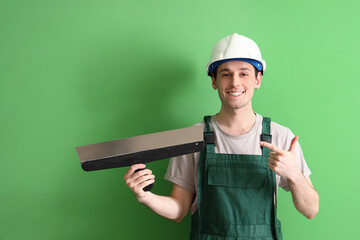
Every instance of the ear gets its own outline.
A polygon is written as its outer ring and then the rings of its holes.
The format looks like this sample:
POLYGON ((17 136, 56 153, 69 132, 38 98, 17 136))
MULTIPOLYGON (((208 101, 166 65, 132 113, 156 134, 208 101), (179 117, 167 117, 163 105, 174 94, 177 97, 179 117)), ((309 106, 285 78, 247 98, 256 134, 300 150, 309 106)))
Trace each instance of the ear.
POLYGON ((255 85, 255 89, 259 89, 261 85, 262 77, 262 73, 260 72, 258 72, 258 74, 256 78, 255 85))
POLYGON ((212 75, 211 77, 212 81, 212 86, 215 91, 217 88, 216 80, 213 74, 212 75))

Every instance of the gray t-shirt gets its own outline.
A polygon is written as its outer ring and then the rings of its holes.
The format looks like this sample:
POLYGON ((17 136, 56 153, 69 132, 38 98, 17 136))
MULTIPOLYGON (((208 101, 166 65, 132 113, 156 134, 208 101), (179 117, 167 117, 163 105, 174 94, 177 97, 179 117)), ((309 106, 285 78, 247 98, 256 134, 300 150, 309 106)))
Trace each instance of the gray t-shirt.
MULTIPOLYGON (((237 136, 230 135, 224 132, 219 126, 216 120, 216 115, 211 117, 210 125, 215 135, 215 153, 242 154, 261 155, 260 136, 262 132, 262 123, 263 117, 257 113, 255 123, 251 130, 243 135, 237 136)), ((199 152, 195 153, 171 158, 165 177, 165 179, 170 181, 178 185, 191 192, 196 193, 197 189, 197 171, 200 154, 199 152)), ((288 150, 294 135, 291 130, 274 122, 271 122, 271 127, 272 143, 282 149, 288 150)), ((306 163, 300 145, 297 143, 296 159, 299 167, 305 177, 310 176, 311 172, 306 163)), ((284 190, 289 191, 288 183, 286 178, 276 175, 277 188, 279 186, 283 188, 284 190)), ((194 213, 197 208, 197 198, 195 198, 191 207, 191 212, 194 213)), ((205 122, 201 122, 196 125, 201 125, 205 128, 205 122)))

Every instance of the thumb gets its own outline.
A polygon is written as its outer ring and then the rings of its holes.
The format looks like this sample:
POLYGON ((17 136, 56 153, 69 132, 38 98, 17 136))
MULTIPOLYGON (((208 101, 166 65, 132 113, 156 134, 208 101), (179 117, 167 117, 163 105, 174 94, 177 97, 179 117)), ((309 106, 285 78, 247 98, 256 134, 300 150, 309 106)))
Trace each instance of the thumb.
POLYGON ((296 145, 299 138, 300 137, 296 136, 292 139, 290 146, 289 151, 290 152, 294 154, 296 153, 296 145))

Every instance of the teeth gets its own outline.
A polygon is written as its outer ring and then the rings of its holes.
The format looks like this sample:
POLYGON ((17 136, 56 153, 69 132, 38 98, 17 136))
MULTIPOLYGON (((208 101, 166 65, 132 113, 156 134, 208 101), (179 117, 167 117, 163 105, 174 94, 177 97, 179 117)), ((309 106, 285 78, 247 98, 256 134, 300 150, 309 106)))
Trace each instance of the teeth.
POLYGON ((244 93, 244 91, 240 91, 242 92, 229 92, 230 95, 234 96, 238 96, 244 93))

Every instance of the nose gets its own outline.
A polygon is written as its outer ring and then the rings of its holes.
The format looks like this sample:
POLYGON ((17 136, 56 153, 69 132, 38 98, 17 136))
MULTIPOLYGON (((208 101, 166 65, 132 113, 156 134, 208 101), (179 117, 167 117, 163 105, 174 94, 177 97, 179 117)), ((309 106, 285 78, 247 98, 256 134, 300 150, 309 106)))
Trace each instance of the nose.
POLYGON ((239 86, 240 84, 241 79, 240 78, 238 75, 239 74, 232 74, 232 80, 231 78, 232 81, 231 82, 233 86, 239 86))

